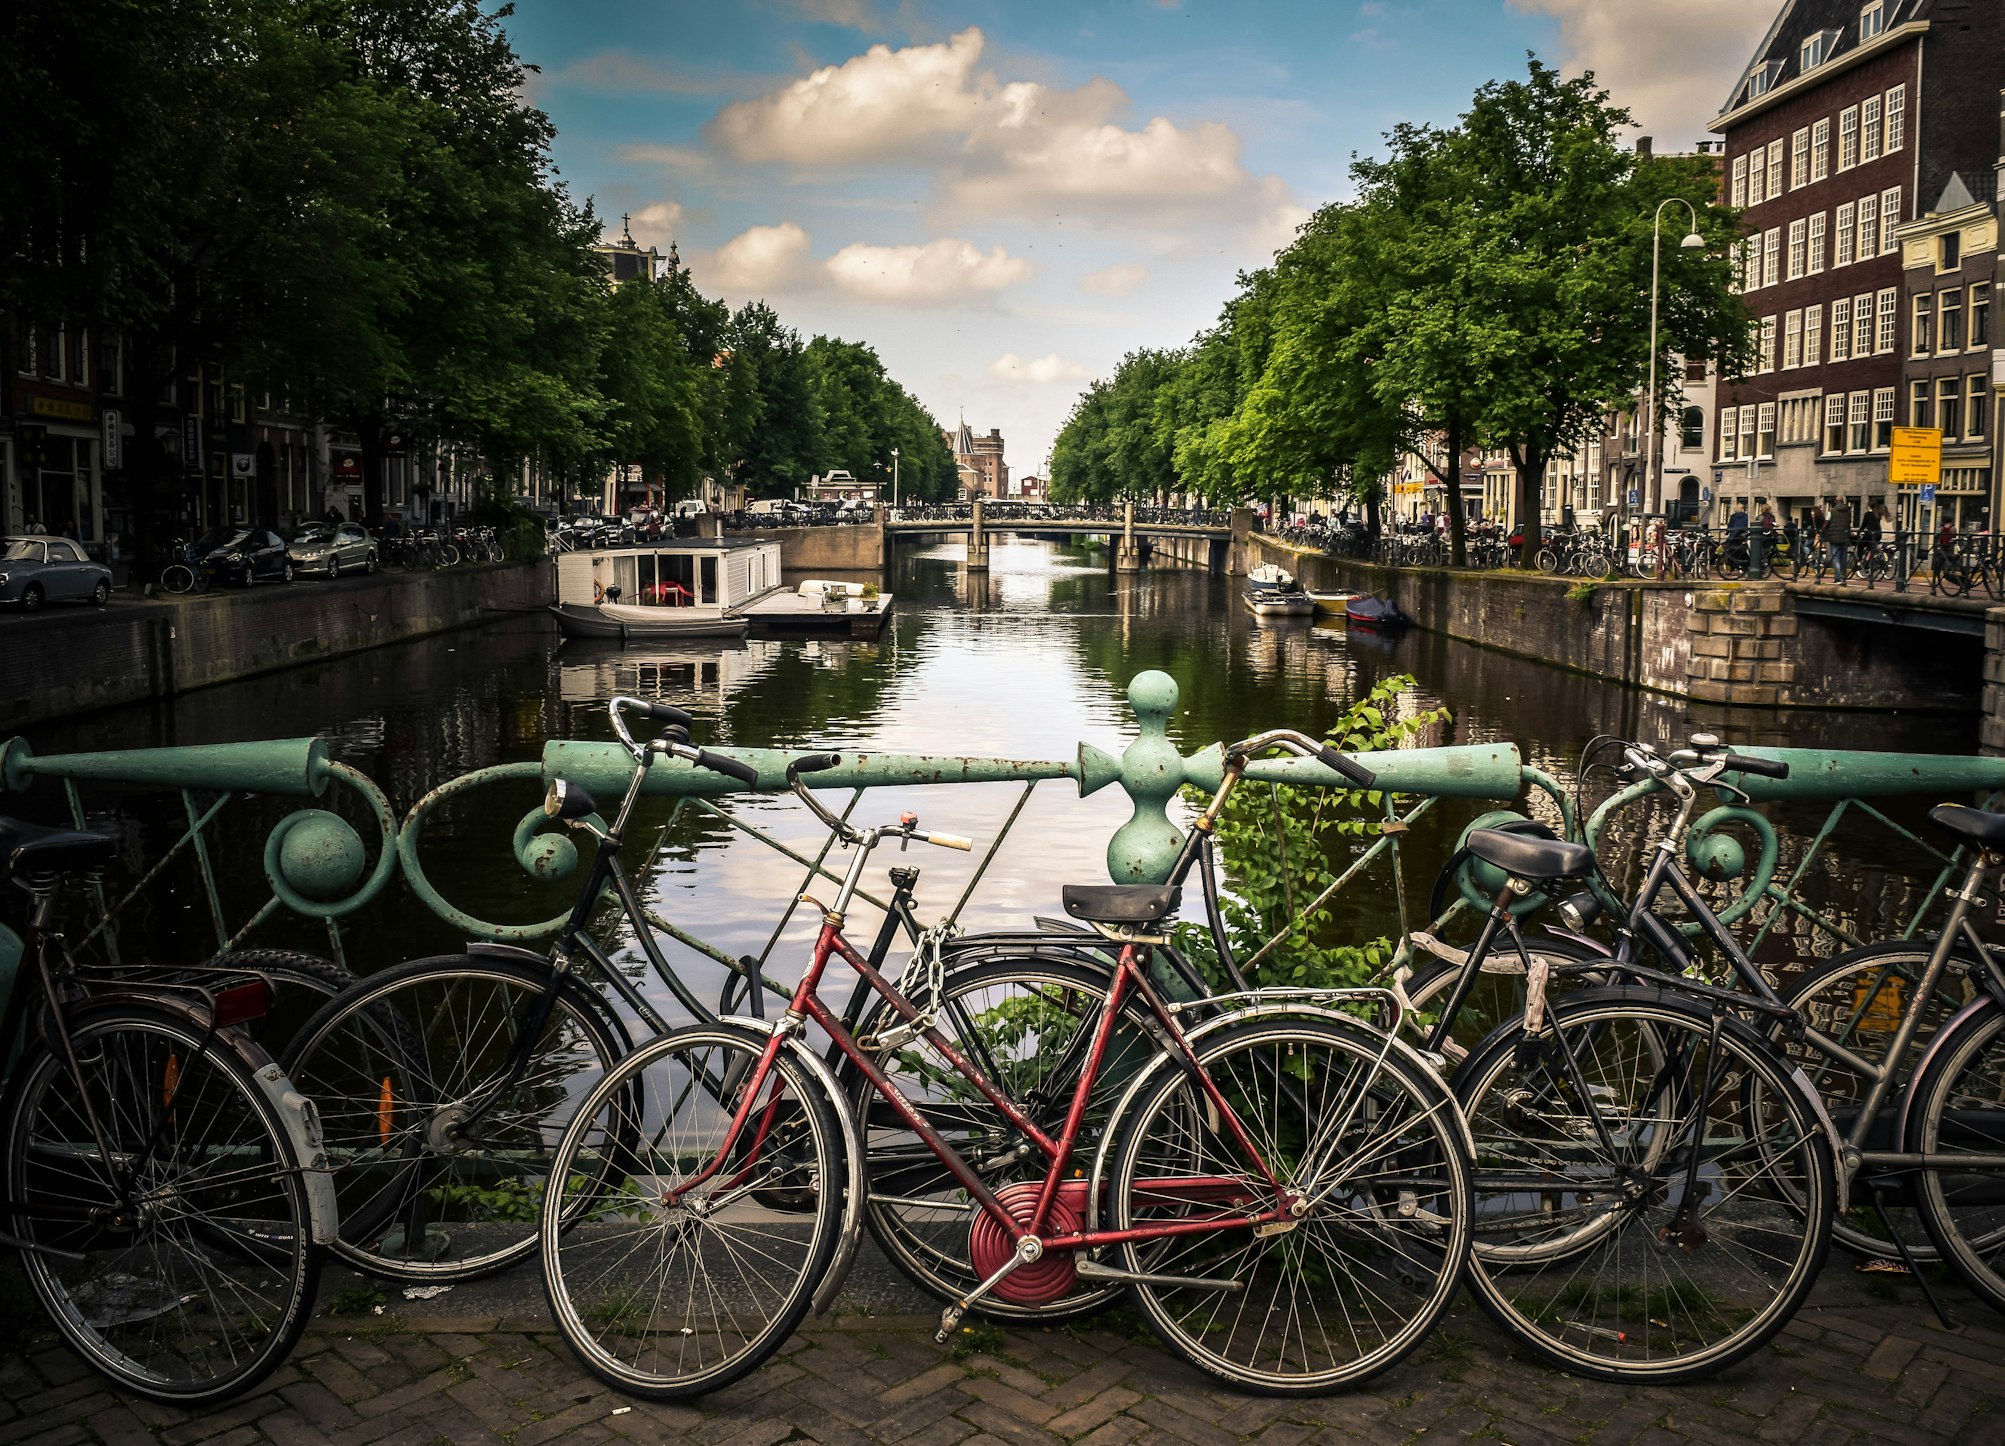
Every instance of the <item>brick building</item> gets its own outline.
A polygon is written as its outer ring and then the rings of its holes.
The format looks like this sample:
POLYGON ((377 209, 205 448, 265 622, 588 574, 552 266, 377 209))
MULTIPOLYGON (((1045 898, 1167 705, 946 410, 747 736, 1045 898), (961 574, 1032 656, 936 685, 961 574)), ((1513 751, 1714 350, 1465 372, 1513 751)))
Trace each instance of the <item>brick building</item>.
POLYGON ((1885 496, 1891 430, 1903 413, 1905 340, 1901 227, 1942 195, 1953 174, 1989 175, 1998 157, 1997 97, 2005 76, 2005 6, 1964 0, 1786 0, 1712 129, 1724 138, 1726 200, 1743 211, 1746 236, 1737 255, 1742 289, 1761 342, 1751 375, 1719 386, 1714 515, 1749 494, 1771 498, 1784 516, 1834 496, 1858 507, 1885 496))
POLYGON ((1008 495, 1009 471, 1004 455, 1004 440, 999 429, 993 429, 985 436, 976 436, 963 420, 956 430, 942 432, 954 454, 961 482, 960 489, 966 497, 984 496, 998 498, 1008 495))

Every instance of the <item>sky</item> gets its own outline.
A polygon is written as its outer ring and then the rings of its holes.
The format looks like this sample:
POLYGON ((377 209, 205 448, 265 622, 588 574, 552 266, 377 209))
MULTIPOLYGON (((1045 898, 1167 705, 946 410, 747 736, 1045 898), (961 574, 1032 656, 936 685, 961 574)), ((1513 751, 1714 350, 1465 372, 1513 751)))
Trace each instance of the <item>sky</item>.
POLYGON ((676 246, 700 289, 736 304, 763 297, 798 331, 864 342, 944 425, 1002 430, 1013 474, 1044 473, 1051 443, 1083 387, 1137 347, 1178 347, 1215 322, 1241 271, 1264 265, 1314 207, 1351 195, 1347 166, 1400 121, 1452 124, 1484 81, 1521 74, 1528 50, 1570 74, 1591 69, 1663 152, 1698 141, 1774 16, 1770 0, 956 0, 521 0, 506 27, 532 74, 528 96, 553 117, 558 177, 618 233, 623 214, 641 245, 676 246))

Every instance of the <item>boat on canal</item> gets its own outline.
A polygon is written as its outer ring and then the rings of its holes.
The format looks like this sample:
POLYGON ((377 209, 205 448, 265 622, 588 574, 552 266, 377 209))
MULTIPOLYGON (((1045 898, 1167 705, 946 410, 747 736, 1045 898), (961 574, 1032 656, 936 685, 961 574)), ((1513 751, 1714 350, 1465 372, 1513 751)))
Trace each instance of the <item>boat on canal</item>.
POLYGON ((792 591, 776 590, 747 604, 744 615, 764 633, 799 632, 823 634, 832 633, 861 638, 877 638, 889 617, 894 596, 881 590, 872 582, 807 578, 792 591))
POLYGON ((1244 598, 1247 607, 1258 616, 1311 616, 1315 610, 1314 600, 1305 592, 1292 574, 1274 563, 1262 563, 1248 572, 1244 598))
POLYGON ((550 609, 566 635, 619 640, 735 637, 744 635, 750 623, 741 610, 781 586, 781 545, 768 540, 695 538, 617 548, 565 552, 557 556, 557 599, 550 609))
POLYGON ((1350 598, 1346 604, 1346 613, 1351 626, 1382 631, 1391 631, 1407 627, 1412 621, 1395 603, 1385 596, 1370 596, 1360 595, 1350 598))
POLYGON ((1326 618, 1340 624, 1348 621, 1348 603, 1360 595, 1351 591, 1313 591, 1308 594, 1313 603, 1316 615, 1320 618, 1326 618))

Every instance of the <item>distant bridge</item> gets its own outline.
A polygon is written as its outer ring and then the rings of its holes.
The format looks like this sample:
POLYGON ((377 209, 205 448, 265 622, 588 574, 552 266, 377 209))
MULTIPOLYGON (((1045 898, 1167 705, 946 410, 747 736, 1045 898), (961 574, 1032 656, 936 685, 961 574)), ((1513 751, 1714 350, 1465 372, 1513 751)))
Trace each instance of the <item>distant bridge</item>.
POLYGON ((913 535, 961 535, 968 539, 968 568, 980 570, 989 567, 989 535, 996 533, 1039 535, 1106 536, 1114 543, 1115 569, 1130 572, 1144 566, 1147 540, 1170 538, 1202 540, 1207 544, 1205 560, 1211 570, 1240 576, 1246 571, 1246 540, 1252 531, 1253 513, 1245 508, 1229 512, 1139 506, 1129 502, 1116 507, 1068 507, 1061 505, 992 504, 980 500, 967 504, 919 506, 887 513, 882 525, 890 540, 913 535))

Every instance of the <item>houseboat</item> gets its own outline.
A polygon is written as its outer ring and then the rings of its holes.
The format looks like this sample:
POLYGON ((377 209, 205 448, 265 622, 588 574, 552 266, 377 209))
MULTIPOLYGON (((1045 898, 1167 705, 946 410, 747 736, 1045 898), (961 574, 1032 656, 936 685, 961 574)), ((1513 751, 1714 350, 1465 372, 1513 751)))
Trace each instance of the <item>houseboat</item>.
POLYGON ((775 540, 696 538, 614 548, 565 552, 557 555, 557 601, 551 608, 561 628, 570 636, 628 639, 743 636, 749 624, 739 610, 781 586, 781 547, 775 540))

